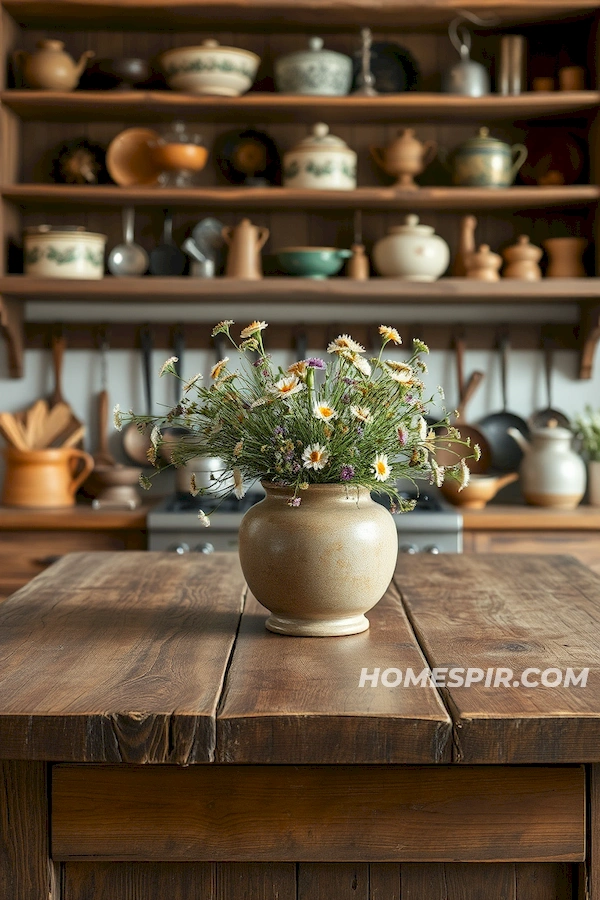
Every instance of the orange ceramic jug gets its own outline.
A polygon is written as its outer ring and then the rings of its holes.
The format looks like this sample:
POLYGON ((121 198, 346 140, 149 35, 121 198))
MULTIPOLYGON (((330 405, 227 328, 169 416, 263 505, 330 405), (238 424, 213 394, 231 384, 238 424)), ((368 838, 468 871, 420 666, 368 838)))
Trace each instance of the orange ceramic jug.
POLYGON ((4 451, 6 466, 1 503, 6 506, 34 508, 56 508, 73 506, 75 502, 75 493, 94 468, 94 460, 89 454, 74 448, 63 448, 22 451, 7 446, 4 451))

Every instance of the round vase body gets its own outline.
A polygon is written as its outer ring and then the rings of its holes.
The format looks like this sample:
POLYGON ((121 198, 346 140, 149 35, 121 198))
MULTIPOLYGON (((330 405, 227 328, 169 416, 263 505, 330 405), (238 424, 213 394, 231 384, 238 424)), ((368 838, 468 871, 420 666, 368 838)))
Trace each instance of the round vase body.
POLYGON ((520 469, 522 492, 527 502, 533 505, 574 510, 584 496, 586 485, 586 469, 585 464, 579 455, 571 449, 572 433, 566 429, 555 427, 548 427, 533 432, 531 448, 524 456, 520 469))
POLYGON ((239 556, 244 575, 252 593, 271 613, 265 627, 277 633, 301 636, 330 636, 360 633, 370 626, 364 614, 379 602, 391 581, 398 555, 398 537, 393 517, 384 507, 373 501, 367 488, 333 484, 313 485, 300 493, 301 505, 295 509, 287 504, 294 494, 291 488, 262 483, 267 495, 264 500, 250 508, 243 518, 239 533, 239 556))
POLYGON ((448 266, 450 255, 448 245, 440 236, 435 234, 433 227, 418 224, 420 220, 414 214, 406 217, 404 225, 390 228, 388 234, 373 246, 373 261, 376 269, 383 277, 395 277, 415 281, 431 282, 437 280, 444 272, 448 266))

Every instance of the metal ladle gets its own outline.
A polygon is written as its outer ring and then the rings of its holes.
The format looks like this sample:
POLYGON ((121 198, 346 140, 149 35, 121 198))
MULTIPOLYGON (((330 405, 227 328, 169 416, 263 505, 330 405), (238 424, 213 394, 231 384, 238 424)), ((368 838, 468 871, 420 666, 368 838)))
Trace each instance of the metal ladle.
POLYGON ((122 214, 124 243, 119 244, 112 249, 108 258, 108 269, 115 277, 134 277, 143 275, 148 270, 149 260, 148 254, 142 247, 134 242, 134 232, 135 210, 131 207, 125 207, 122 214))
POLYGON ((531 416, 528 423, 531 429, 545 428, 551 420, 555 420, 559 426, 569 429, 571 426, 569 418, 562 412, 552 407, 552 380, 553 358, 553 349, 549 341, 545 340, 543 345, 544 355, 544 363, 547 397, 547 404, 546 408, 536 411, 531 416))

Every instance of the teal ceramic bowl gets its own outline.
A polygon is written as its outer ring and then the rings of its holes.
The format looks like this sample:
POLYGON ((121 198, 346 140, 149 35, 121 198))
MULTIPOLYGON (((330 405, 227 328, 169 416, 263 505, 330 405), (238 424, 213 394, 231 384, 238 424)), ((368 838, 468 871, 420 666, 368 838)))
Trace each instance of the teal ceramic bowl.
POLYGON ((345 260, 352 256, 352 251, 348 250, 326 247, 290 247, 278 251, 277 258, 280 268, 285 274, 316 279, 324 279, 339 272, 343 265, 345 260))

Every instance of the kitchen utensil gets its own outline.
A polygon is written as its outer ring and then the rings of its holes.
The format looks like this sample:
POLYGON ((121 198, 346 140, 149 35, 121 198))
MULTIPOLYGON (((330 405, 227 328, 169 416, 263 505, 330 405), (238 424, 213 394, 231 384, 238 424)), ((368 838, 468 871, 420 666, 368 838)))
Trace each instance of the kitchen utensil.
POLYGON ((174 243, 172 235, 173 223, 172 215, 166 209, 163 231, 162 243, 158 244, 151 252, 149 258, 149 270, 151 275, 158 276, 182 276, 187 262, 185 255, 174 243))
POLYGON ((11 446, 4 449, 6 468, 1 501, 4 506, 31 508, 58 508, 74 506, 75 501, 75 493, 93 469, 94 463, 90 455, 78 449, 65 447, 32 451, 23 451, 11 446))
POLYGON ((45 225, 26 227, 24 238, 24 274, 47 278, 103 279, 104 273, 104 253, 107 235, 89 232, 82 228, 58 228, 45 225))
MULTIPOLYGON (((67 407, 69 411, 69 419, 66 428, 52 442, 52 447, 59 447, 63 445, 65 440, 83 425, 63 396, 62 383, 63 366, 66 349, 66 340, 63 334, 54 334, 51 341, 52 361, 54 380, 54 387, 49 399, 50 406, 60 405, 62 408, 67 407)), ((61 418, 65 411, 61 410, 61 418)))
MULTIPOLYGON (((396 93, 417 90, 420 74, 416 60, 408 50, 395 42, 373 41, 370 48, 370 70, 374 78, 374 87, 377 93, 396 93)), ((362 84, 363 70, 363 53, 362 49, 355 55, 354 64, 354 85, 357 89, 362 84)))
POLYGON ((460 57, 460 61, 442 74, 442 91, 447 93, 464 95, 474 97, 480 97, 490 92, 490 81, 488 73, 484 66, 470 58, 470 53, 472 40, 470 32, 464 23, 462 16, 451 20, 448 30, 450 40, 460 57))
POLYGON ((515 95, 519 94, 527 89, 526 68, 526 62, 527 44, 526 39, 523 35, 512 34, 500 36, 500 61, 496 84, 496 91, 503 95, 515 95))
POLYGON ((225 277, 258 280, 262 278, 262 267, 261 250, 269 237, 269 228, 253 225, 249 219, 244 218, 234 228, 224 227, 222 233, 223 237, 229 248, 225 273, 225 277))
POLYGON ((149 260, 148 254, 142 247, 134 242, 135 211, 133 207, 125 207, 122 214, 124 243, 116 245, 110 252, 107 265, 110 272, 117 277, 135 277, 143 275, 148 270, 149 260))
POLYGON ((306 277, 319 280, 323 280, 330 276, 338 273, 344 264, 344 260, 352 258, 352 250, 323 247, 291 247, 279 250, 276 255, 280 267, 286 274, 306 277))
POLYGON ((411 281, 434 282, 446 271, 450 257, 450 252, 447 244, 439 235, 435 234, 433 227, 419 223, 419 217, 415 215, 407 215, 403 225, 388 228, 388 234, 374 245, 372 254, 373 262, 378 273, 386 277, 396 277, 411 281))
POLYGON ((43 441, 44 435, 45 424, 48 413, 48 404, 46 400, 40 399, 33 404, 26 412, 25 417, 25 432, 26 442, 29 449, 41 449, 44 445, 43 441))
POLYGON ((586 467, 582 459, 571 447, 574 436, 571 430, 558 427, 557 420, 551 420, 546 427, 534 430, 529 442, 517 428, 509 428, 509 435, 522 452, 523 458, 519 471, 522 491, 526 501, 532 505, 562 509, 574 509, 582 501, 586 485, 586 467))
POLYGON ((105 76, 108 81, 105 87, 124 91, 133 89, 149 80, 152 71, 147 60, 133 57, 122 57, 120 58, 101 59, 94 65, 94 70, 105 76))
POLYGON ((27 87, 37 89, 52 91, 73 91, 77 86, 81 76, 90 59, 95 56, 94 51, 89 50, 82 53, 77 63, 64 49, 64 42, 53 39, 44 39, 36 43, 37 50, 32 55, 23 50, 14 51, 13 58, 27 87))
POLYGON ((550 421, 555 421, 559 426, 570 430, 571 424, 569 418, 562 412, 553 408, 552 399, 552 381, 553 359, 553 349, 549 341, 545 339, 543 348, 544 356, 544 369, 547 398, 547 407, 534 412, 529 418, 528 423, 532 430, 546 427, 550 421))
POLYGON ((308 44, 308 49, 291 53, 276 59, 274 65, 275 83, 278 91, 289 94, 339 96, 348 94, 351 86, 353 65, 351 57, 322 47, 325 43, 321 37, 310 37, 308 44))
MULTIPOLYGON (((471 473, 469 482, 463 489, 456 480, 445 479, 441 487, 441 492, 450 503, 464 509, 483 509, 490 500, 504 487, 518 480, 519 475, 515 472, 502 475, 477 474, 471 473)), ((470 468, 471 461, 468 462, 470 468)))
POLYGON ((512 278, 529 281, 539 281, 542 276, 539 262, 543 254, 541 248, 531 244, 528 235, 520 235, 515 244, 503 250, 503 255, 506 265, 502 274, 504 278, 512 278))
POLYGON ((113 466, 96 468, 86 483, 86 491, 95 496, 91 506, 95 509, 110 508, 120 508, 135 509, 141 504, 141 500, 138 488, 139 479, 142 469, 137 467, 117 465, 113 466))
POLYGON ((28 451, 30 448, 28 444, 26 435, 20 422, 11 414, 3 411, 0 415, 0 432, 9 445, 20 451, 28 451))
POLYGON ((71 422, 72 411, 69 405, 63 402, 60 402, 51 407, 48 412, 44 423, 43 432, 39 440, 39 446, 31 449, 40 449, 53 446, 55 442, 64 433, 68 433, 68 429, 71 422))
POLYGON ((193 239, 189 237, 184 240, 182 245, 182 249, 193 261, 190 267, 190 276, 202 278, 213 278, 215 275, 215 264, 213 258, 208 258, 201 253, 193 239))
POLYGON ((414 176, 421 174, 425 168, 433 159, 437 151, 437 142, 432 140, 421 142, 415 136, 414 128, 406 128, 399 131, 396 139, 385 148, 371 146, 370 151, 376 163, 389 175, 397 179, 394 186, 399 188, 415 190, 420 186, 414 182, 414 176))
POLYGON ((375 96, 379 93, 375 88, 375 77, 371 70, 371 61, 372 33, 370 28, 361 28, 361 49, 360 54, 361 68, 355 79, 355 88, 352 93, 359 96, 375 96))
POLYGON ((529 428, 525 420, 507 409, 507 394, 508 360, 510 346, 508 338, 503 337, 500 342, 501 380, 503 406, 501 411, 487 415, 476 424, 486 437, 491 450, 492 469, 502 472, 517 471, 521 462, 523 453, 520 447, 508 433, 507 429, 512 428, 518 430, 525 438, 529 438, 529 428))
POLYGON ((158 58, 170 89, 187 93, 227 96, 238 96, 248 91, 254 81, 260 60, 259 56, 245 49, 222 46, 214 39, 208 39, 198 46, 175 48, 162 53, 158 58))
POLYGON ((106 155, 106 163, 109 174, 115 183, 121 186, 150 186, 157 185, 159 176, 161 171, 160 166, 154 156, 153 148, 159 136, 157 132, 148 128, 135 127, 123 130, 109 144, 106 155))
POLYGON ((499 272, 502 262, 502 257, 498 254, 492 252, 488 244, 482 244, 477 251, 475 251, 466 257, 466 267, 467 265, 466 277, 470 279, 491 282, 498 281, 500 277, 499 272))
POLYGON ((199 251, 208 259, 213 259, 215 266, 215 272, 218 273, 224 265, 226 254, 226 244, 222 232, 225 224, 213 217, 208 217, 203 219, 194 226, 191 233, 191 237, 199 251))
POLYGON ((350 279, 362 281, 368 280, 370 276, 370 262, 365 250, 362 233, 362 210, 358 209, 354 211, 354 241, 351 248, 352 256, 348 262, 346 272, 347 275, 350 279))
POLYGON ((250 128, 241 131, 236 130, 223 133, 214 142, 214 154, 220 173, 227 182, 237 185, 256 186, 276 185, 281 183, 281 157, 277 145, 267 133, 250 128))
POLYGON ((180 188, 193 186, 197 173, 204 169, 209 154, 203 143, 201 135, 192 130, 181 121, 177 121, 161 134, 153 146, 154 157, 161 170, 159 181, 160 185, 180 188))
POLYGON ((284 186, 293 188, 327 190, 354 190, 356 186, 356 176, 357 154, 347 146, 344 140, 329 133, 329 125, 319 122, 312 127, 312 132, 295 146, 284 154, 283 171, 284 186))
MULTIPOLYGON (((123 434, 123 447, 128 457, 134 462, 148 466, 148 458, 147 453, 151 446, 150 437, 151 430, 148 426, 141 431, 133 422, 125 427, 123 434)), ((151 370, 153 345, 152 336, 149 328, 144 328, 140 334, 143 375, 146 406, 146 414, 151 417, 153 408, 152 387, 152 374, 151 370)))
POLYGON ((108 420, 109 400, 107 387, 108 381, 108 354, 109 346, 106 337, 103 337, 100 348, 101 352, 101 389, 97 398, 97 424, 98 442, 97 449, 93 456, 96 467, 103 466, 114 466, 117 462, 109 450, 108 441, 108 431, 107 426, 108 420))
POLYGON ((106 167, 106 151, 104 147, 83 137, 60 143, 51 154, 53 160, 50 175, 51 179, 57 183, 76 184, 103 184, 111 180, 106 167))
POLYGON ((465 277, 466 273, 466 257, 475 251, 475 230, 477 226, 477 220, 475 216, 471 215, 466 215, 461 218, 457 251, 452 270, 452 275, 456 277, 465 277))

